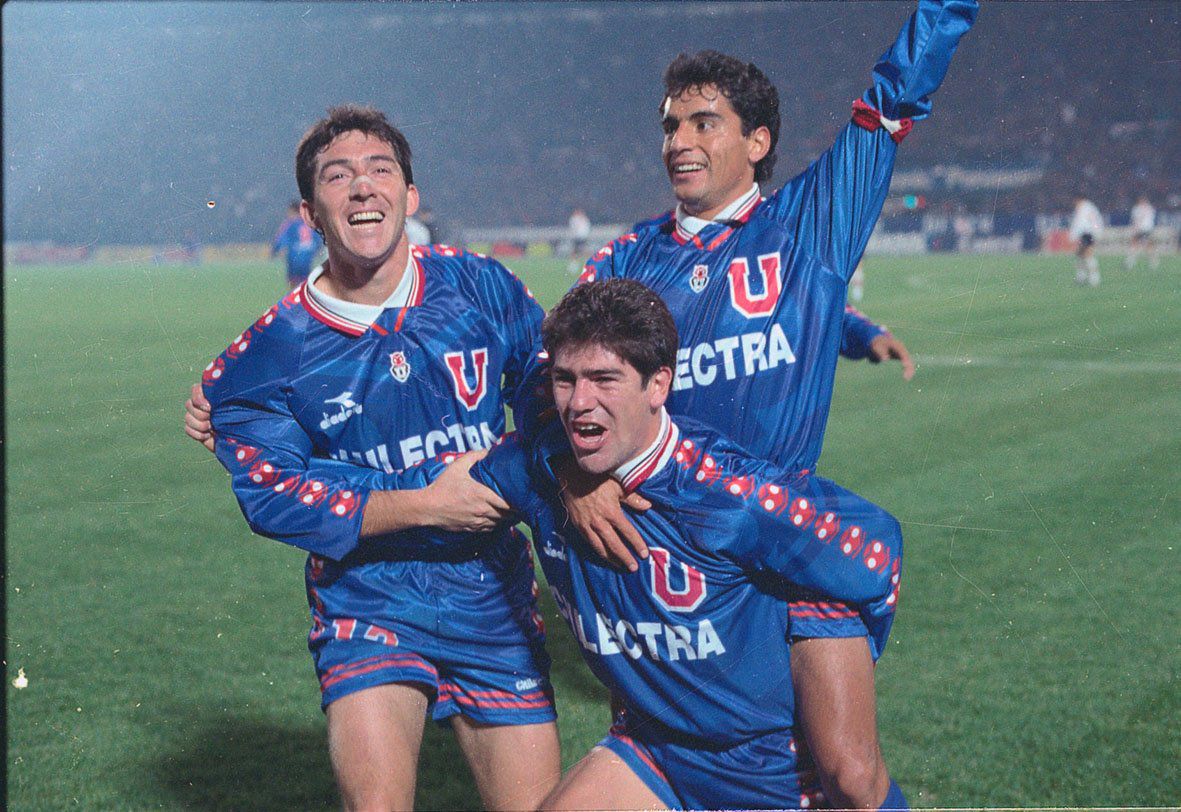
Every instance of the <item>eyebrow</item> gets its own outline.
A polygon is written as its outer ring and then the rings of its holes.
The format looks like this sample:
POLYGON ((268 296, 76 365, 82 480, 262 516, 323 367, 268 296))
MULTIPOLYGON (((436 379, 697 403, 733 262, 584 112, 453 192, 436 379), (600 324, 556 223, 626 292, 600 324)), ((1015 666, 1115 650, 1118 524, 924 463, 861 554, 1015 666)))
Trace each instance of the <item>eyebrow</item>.
MULTIPOLYGON (((331 166, 350 166, 352 162, 349 159, 339 158, 326 161, 320 166, 319 172, 321 173, 331 166)), ((361 160, 367 163, 377 162, 397 163, 396 159, 392 156, 381 154, 367 156, 361 160)))
MULTIPOLYGON (((692 113, 687 117, 688 120, 715 119, 721 119, 722 115, 714 111, 705 110, 692 113)), ((678 121, 682 120, 677 116, 667 112, 662 118, 662 122, 678 121)))

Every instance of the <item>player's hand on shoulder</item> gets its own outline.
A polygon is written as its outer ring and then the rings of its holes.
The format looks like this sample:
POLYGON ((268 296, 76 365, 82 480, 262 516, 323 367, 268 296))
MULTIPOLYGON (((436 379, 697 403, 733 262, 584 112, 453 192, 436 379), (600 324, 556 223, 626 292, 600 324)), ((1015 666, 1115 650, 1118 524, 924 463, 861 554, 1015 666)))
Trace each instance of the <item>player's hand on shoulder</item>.
POLYGON ((486 455, 488 451, 478 451, 462 455, 453 462, 423 491, 428 515, 424 524, 455 532, 487 532, 508 519, 512 512, 510 506, 495 492, 472 478, 469 474, 471 467, 486 455))
POLYGON ((209 451, 214 451, 214 439, 211 421, 211 405, 204 395, 201 384, 197 383, 191 387, 190 397, 184 403, 185 413, 183 423, 185 433, 194 440, 200 443, 209 451))
POLYGON ((908 381, 912 379, 915 373, 915 365, 904 343, 889 332, 876 336, 870 343, 870 359, 874 364, 885 360, 896 359, 902 363, 904 380, 908 381))
POLYGON ((642 559, 648 557, 648 547, 622 509, 622 504, 639 511, 647 510, 651 505, 647 500, 637 494, 625 494, 619 483, 609 477, 589 474, 579 469, 572 459, 566 459, 555 466, 562 488, 562 499, 571 521, 590 546, 593 552, 613 565, 632 571, 639 569, 633 552, 642 559))

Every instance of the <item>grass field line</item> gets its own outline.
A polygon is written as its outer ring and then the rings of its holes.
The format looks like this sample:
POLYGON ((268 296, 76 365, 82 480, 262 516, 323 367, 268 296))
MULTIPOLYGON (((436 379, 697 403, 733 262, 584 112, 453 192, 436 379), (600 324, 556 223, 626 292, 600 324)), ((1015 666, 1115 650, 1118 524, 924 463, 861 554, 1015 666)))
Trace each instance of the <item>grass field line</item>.
POLYGON ((1041 369, 1068 372, 1140 373, 1157 374, 1181 374, 1181 363, 1125 361, 1097 360, 1073 360, 1030 358, 1009 358, 969 355, 924 355, 916 355, 916 366, 920 369, 925 365, 937 367, 955 367, 964 368, 977 367, 1023 369, 1041 369))

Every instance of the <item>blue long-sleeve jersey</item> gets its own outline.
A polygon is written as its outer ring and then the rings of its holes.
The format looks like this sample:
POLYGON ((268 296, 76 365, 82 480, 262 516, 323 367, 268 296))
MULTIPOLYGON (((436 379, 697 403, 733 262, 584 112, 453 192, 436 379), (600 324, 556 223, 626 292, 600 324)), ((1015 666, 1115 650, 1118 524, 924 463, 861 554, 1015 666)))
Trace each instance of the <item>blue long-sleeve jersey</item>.
POLYGON ((638 279, 657 291, 669 306, 682 338, 669 408, 673 414, 691 416, 713 426, 743 446, 790 470, 813 469, 820 454, 840 347, 847 283, 876 223, 890 183, 897 146, 913 124, 930 113, 929 95, 939 87, 960 37, 970 28, 979 8, 974 0, 923 0, 875 67, 872 86, 855 102, 852 120, 839 134, 834 145, 804 171, 766 199, 755 199, 734 221, 711 224, 693 236, 679 227, 675 218, 662 218, 605 246, 588 263, 581 281, 622 277, 638 279))
MULTIPOLYGON (((391 472, 443 453, 490 447, 505 430, 504 401, 520 384, 524 367, 539 334, 542 310, 521 282, 496 261, 443 246, 415 247, 408 306, 385 309, 372 324, 355 323, 320 307, 304 285, 270 309, 204 371, 204 389, 211 404, 217 456, 232 475, 232 487, 249 524, 256 532, 331 559, 342 560, 356 549, 364 507, 375 482, 366 471, 391 472), (343 460, 350 465, 316 467, 325 460, 343 460)), ((469 555, 488 540, 472 535, 459 537, 423 529, 412 535, 418 543, 401 548, 404 558, 469 555)))
POLYGON ((582 656, 595 675, 626 704, 632 736, 648 728, 715 748, 792 726, 794 715, 787 634, 788 612, 782 594, 788 582, 857 604, 868 627, 875 658, 882 650, 893 618, 901 555, 899 524, 888 513, 836 484, 812 475, 795 476, 752 456, 712 430, 686 419, 680 426, 670 421, 624 484, 652 502, 652 509, 631 517, 651 552, 636 573, 604 567, 568 522, 554 476, 546 468, 530 467, 515 434, 472 468, 472 476, 498 492, 530 525, 536 554, 561 613, 577 639, 582 656))

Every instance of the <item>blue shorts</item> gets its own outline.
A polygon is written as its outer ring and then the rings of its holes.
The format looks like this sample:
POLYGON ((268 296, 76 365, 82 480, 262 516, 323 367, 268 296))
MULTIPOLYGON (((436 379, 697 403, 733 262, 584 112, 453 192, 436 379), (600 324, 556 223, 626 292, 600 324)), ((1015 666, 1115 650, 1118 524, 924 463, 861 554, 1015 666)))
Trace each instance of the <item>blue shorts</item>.
POLYGON ((704 748, 653 735, 629 736, 621 724, 617 723, 599 744, 619 756, 664 804, 672 809, 779 809, 816 807, 824 802, 813 770, 802 772, 792 731, 778 731, 726 748, 704 748))
POLYGON ((543 723, 556 719, 542 620, 537 610, 532 560, 526 540, 515 533, 499 551, 462 561, 379 561, 342 563, 311 556, 305 572, 313 624, 308 643, 322 691, 322 708, 345 695, 383 684, 412 684, 423 688, 431 698, 430 715, 437 721, 461 714, 477 722, 494 725, 543 723))

